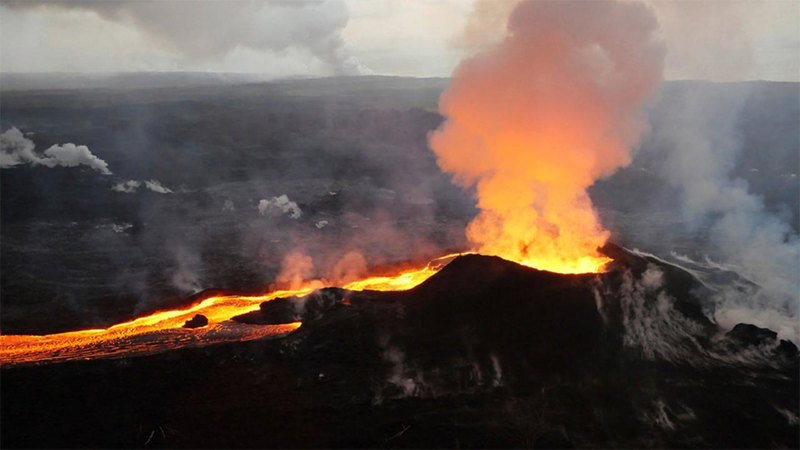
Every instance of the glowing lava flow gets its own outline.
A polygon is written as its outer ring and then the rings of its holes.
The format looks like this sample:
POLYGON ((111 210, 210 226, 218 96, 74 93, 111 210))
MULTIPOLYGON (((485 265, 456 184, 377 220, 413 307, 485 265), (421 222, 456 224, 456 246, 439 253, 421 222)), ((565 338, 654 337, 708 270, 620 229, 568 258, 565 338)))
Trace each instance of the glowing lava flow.
MULTIPOLYGON (((277 298, 308 295, 320 285, 320 281, 310 281, 306 286, 292 290, 277 290, 263 295, 253 296, 226 295, 209 297, 194 305, 185 308, 158 312, 104 329, 93 329, 38 336, 34 335, 0 335, 0 364, 11 365, 70 360, 105 358, 153 353, 184 347, 200 346, 223 342, 244 341, 268 337, 278 337, 288 334, 301 326, 300 322, 275 325, 249 325, 231 321, 232 317, 260 309, 260 304, 277 298), (197 314, 203 314, 209 321, 208 326, 195 329, 182 328, 183 324, 197 314)), ((454 258, 465 253, 456 253, 437 258, 421 268, 403 270, 393 275, 368 277, 345 284, 343 288, 349 290, 401 291, 410 289, 422 283, 436 273, 454 258)), ((590 265, 585 272, 599 272, 603 266, 590 265)), ((528 266, 525 261, 517 261, 528 266)))
MULTIPOLYGON (((275 337, 282 336, 300 327, 300 322, 277 325, 248 325, 230 321, 232 317, 259 309, 260 304, 277 298, 308 295, 320 282, 308 282, 307 286, 292 290, 280 290, 257 296, 213 296, 186 308, 158 312, 104 329, 92 329, 39 336, 31 335, 0 335, 0 364, 9 365, 50 361, 87 359, 151 353, 184 347, 199 346, 222 342, 251 340, 270 336, 275 337), (201 314, 208 318, 210 325, 197 329, 186 329, 181 326, 196 314, 201 314)), ((460 254, 453 254, 438 258, 421 268, 405 270, 393 275, 369 277, 346 284, 342 287, 349 290, 401 291, 415 287, 437 272, 448 262, 460 254)))
POLYGON ((647 6, 634 2, 577 2, 522 0, 511 10, 504 39, 463 60, 454 71, 449 87, 440 97, 439 110, 446 120, 428 139, 440 167, 452 176, 455 182, 475 194, 479 215, 468 225, 467 238, 479 253, 495 255, 540 269, 563 273, 598 272, 609 260, 597 251, 611 235, 603 226, 587 191, 594 183, 628 165, 646 127, 643 106, 660 84, 664 50, 658 36, 658 22, 647 6))

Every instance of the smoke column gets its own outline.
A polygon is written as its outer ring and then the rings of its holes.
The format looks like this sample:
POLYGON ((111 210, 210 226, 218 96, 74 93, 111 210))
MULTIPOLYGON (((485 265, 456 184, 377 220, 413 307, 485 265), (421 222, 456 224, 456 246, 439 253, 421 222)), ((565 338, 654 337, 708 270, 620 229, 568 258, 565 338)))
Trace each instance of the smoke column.
POLYGON ((761 197, 753 193, 745 180, 735 176, 733 170, 744 149, 744 140, 738 127, 743 107, 752 88, 736 90, 734 95, 720 97, 712 92, 700 93, 681 93, 674 98, 659 129, 655 130, 654 141, 663 151, 664 162, 660 166, 663 178, 678 190, 676 201, 682 208, 685 221, 695 229, 709 229, 708 246, 714 257, 759 286, 756 292, 740 288, 725 290, 717 301, 714 319, 729 329, 740 321, 774 329, 780 336, 800 343, 800 276, 800 237, 784 217, 769 210, 761 197))
POLYGON ((467 237, 478 252, 497 255, 542 269, 560 272, 590 272, 600 270, 606 261, 596 250, 607 240, 608 232, 603 229, 586 191, 595 181, 628 164, 645 126, 641 113, 642 104, 660 84, 664 51, 655 34, 658 25, 651 10, 639 3, 594 2, 523 1, 514 8, 508 20, 507 35, 501 42, 461 62, 454 72, 452 83, 440 98, 440 110, 448 120, 429 137, 440 167, 466 189, 475 189, 480 213, 467 227, 467 237))

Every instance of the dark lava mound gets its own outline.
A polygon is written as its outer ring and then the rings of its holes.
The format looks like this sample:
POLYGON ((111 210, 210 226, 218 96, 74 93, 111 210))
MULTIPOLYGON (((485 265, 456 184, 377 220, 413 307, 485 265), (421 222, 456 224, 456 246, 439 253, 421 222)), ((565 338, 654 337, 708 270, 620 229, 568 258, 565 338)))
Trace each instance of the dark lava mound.
POLYGON ((197 314, 185 322, 183 326, 185 328, 198 328, 203 327, 208 325, 208 318, 201 314, 197 314))
POLYGON ((709 289, 681 268, 609 245, 604 251, 616 260, 604 274, 564 275, 535 270, 494 257, 472 255, 459 257, 420 286, 405 292, 353 292, 334 288, 322 289, 302 298, 284 298, 265 303, 259 311, 236 318, 253 326, 302 321, 303 326, 282 340, 228 344, 123 360, 82 362, 3 370, 2 446, 187 447, 547 447, 700 447, 713 448, 798 447, 798 354, 796 346, 767 330, 743 324, 727 333, 709 319, 709 289))

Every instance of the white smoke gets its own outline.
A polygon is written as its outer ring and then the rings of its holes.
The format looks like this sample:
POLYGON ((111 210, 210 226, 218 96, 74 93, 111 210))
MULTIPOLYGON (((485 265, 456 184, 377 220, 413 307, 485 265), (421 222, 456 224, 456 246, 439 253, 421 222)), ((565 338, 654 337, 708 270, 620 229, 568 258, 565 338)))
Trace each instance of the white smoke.
POLYGON ((661 167, 664 178, 681 192, 680 200, 686 221, 695 228, 709 230, 710 251, 727 266, 758 285, 760 289, 750 295, 737 295, 735 291, 718 299, 717 320, 731 326, 730 320, 759 324, 781 332, 781 337, 798 342, 800 338, 800 239, 783 218, 767 210, 762 198, 750 191, 746 181, 731 174, 742 149, 742 139, 737 128, 739 114, 748 95, 729 96, 713 102, 701 95, 681 95, 667 111, 665 120, 654 136, 666 159, 661 167))
POLYGON ((701 324, 687 318, 674 308, 675 300, 663 290, 663 273, 660 268, 651 264, 638 280, 629 272, 625 273, 620 291, 609 295, 619 299, 623 314, 624 336, 624 346, 638 349, 646 359, 662 359, 670 361, 680 361, 705 351, 697 338, 704 334, 701 324))
POLYGON ((146 188, 154 192, 164 194, 173 193, 172 190, 164 186, 157 180, 152 179, 144 182, 146 188))
POLYGON ((235 205, 232 199, 226 199, 223 205, 222 212, 227 212, 231 213, 236 211, 235 205))
POLYGON ((127 230, 133 227, 134 226, 130 223, 124 222, 126 223, 116 224, 112 224, 111 227, 112 231, 116 233, 123 233, 127 230))
POLYGON ((382 356, 385 361, 391 364, 391 368, 387 380, 390 384, 398 388, 402 394, 402 397, 406 397, 418 395, 418 385, 415 374, 406 365, 404 352, 396 347, 389 347, 383 351, 382 356))
POLYGON ((153 179, 142 182, 137 180, 130 180, 118 183, 112 186, 111 190, 124 193, 135 193, 143 184, 146 189, 157 193, 166 194, 175 192, 164 186, 160 181, 153 179))
MULTIPOLYGON (((796 2, 782 1, 723 0, 684 1, 642 0, 655 14, 659 24, 659 35, 666 44, 665 77, 671 80, 697 79, 723 81, 763 79, 776 80, 796 80, 800 61, 797 52, 792 56, 776 58, 777 48, 796 48, 800 36, 794 30, 798 12, 796 2)), ((502 39, 506 30, 506 20, 512 9, 522 0, 475 0, 465 28, 451 42, 455 47, 469 50, 487 48, 502 39)), ((579 5, 595 2, 571 1, 563 3, 579 5)))
POLYGON ((283 260, 280 273, 277 276, 275 281, 281 285, 285 286, 289 289, 298 289, 303 286, 308 284, 308 280, 311 280, 314 273, 314 266, 313 259, 299 250, 296 250, 286 255, 283 260))
POLYGON ((259 214, 263 216, 274 212, 278 212, 284 214, 293 219, 298 219, 302 216, 302 212, 297 203, 290 200, 286 194, 284 194, 277 197, 273 197, 269 200, 265 199, 261 199, 257 207, 259 214))
POLYGON ((33 142, 25 137, 19 129, 13 127, 0 135, 0 168, 7 168, 26 163, 33 163, 41 158, 34 153, 34 146, 33 142))
POLYGON ((42 159, 40 163, 49 167, 61 166, 68 167, 75 167, 81 165, 85 165, 105 175, 110 175, 111 173, 106 162, 92 154, 88 147, 82 145, 80 146, 71 143, 67 143, 62 145, 53 145, 44 152, 46 158, 42 159))
POLYGON ((35 152, 35 145, 31 140, 25 137, 19 129, 13 127, 0 134, 0 168, 11 168, 23 164, 40 165, 52 168, 57 166, 68 167, 86 166, 105 175, 112 174, 106 162, 93 154, 86 146, 69 143, 50 146, 41 156, 35 152))
POLYGON ((189 292, 193 293, 201 290, 200 278, 198 273, 201 263, 200 257, 195 253, 190 251, 184 247, 179 247, 174 251, 175 263, 175 271, 172 275, 171 280, 173 286, 184 292, 189 292))
POLYGON ((128 193, 133 193, 141 186, 141 182, 134 180, 130 180, 118 183, 112 186, 112 190, 117 192, 128 193))
MULTIPOLYGON (((774 350, 780 345, 780 340, 767 341, 755 346, 729 346, 726 330, 741 322, 752 323, 749 317, 743 317, 729 327, 723 327, 717 331, 708 325, 681 312, 678 306, 678 300, 668 292, 663 270, 659 265, 650 263, 642 274, 637 277, 629 270, 624 273, 620 285, 615 287, 601 283, 594 288, 598 311, 608 324, 609 313, 617 304, 622 312, 623 345, 647 360, 662 360, 708 367, 719 363, 749 365, 776 364, 774 350)), ((706 295, 714 295, 715 286, 704 286, 710 290, 704 291, 706 295)), ((660 260, 659 264, 671 264, 660 260)))
POLYGON ((5 7, 26 11, 37 9, 64 15, 86 12, 94 13, 103 20, 125 27, 142 38, 154 53, 167 53, 186 65, 197 67, 250 54, 284 55, 291 52, 304 54, 304 66, 316 59, 331 75, 349 75, 362 73, 364 69, 346 47, 342 32, 349 19, 349 12, 344 0, 300 0, 284 1, 238 0, 195 2, 158 2, 127 0, 105 1, 83 0, 10 0, 2 3, 5 7))

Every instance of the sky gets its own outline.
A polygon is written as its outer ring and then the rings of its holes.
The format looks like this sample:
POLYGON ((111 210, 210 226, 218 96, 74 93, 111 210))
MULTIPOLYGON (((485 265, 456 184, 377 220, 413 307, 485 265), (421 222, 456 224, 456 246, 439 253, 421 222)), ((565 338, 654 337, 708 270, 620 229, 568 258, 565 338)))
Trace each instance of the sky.
MULTIPOLYGON (((516 0, 282 0, 262 1, 240 0, 151 1, 119 0, 4 0, 0 5, 0 72, 91 72, 198 71, 261 74, 265 79, 370 74, 428 77, 447 77, 462 58, 504 38, 506 17, 516 0)), ((666 49, 665 79, 706 79, 718 81, 767 80, 800 82, 800 0, 645 0, 655 13, 666 49)))

